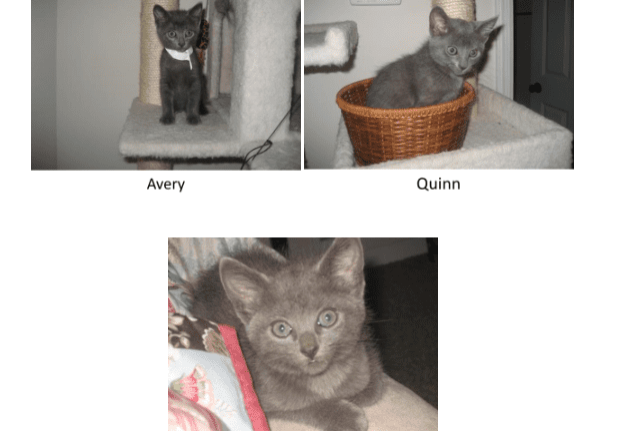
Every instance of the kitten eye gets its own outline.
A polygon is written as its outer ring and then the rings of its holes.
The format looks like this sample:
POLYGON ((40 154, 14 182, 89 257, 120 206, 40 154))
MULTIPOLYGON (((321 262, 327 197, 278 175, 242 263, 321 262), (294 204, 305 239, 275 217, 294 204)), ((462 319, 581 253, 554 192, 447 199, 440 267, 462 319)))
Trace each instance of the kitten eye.
POLYGON ((337 315, 335 311, 333 310, 324 310, 319 316, 317 323, 319 325, 323 327, 329 327, 333 325, 337 320, 337 315))
POLYGON ((478 53, 476 49, 472 49, 474 50, 471 50, 469 55, 471 56, 469 57, 476 57, 478 53))
POLYGON ((272 324, 272 331, 274 335, 280 338, 285 338, 291 333, 292 329, 290 325, 285 322, 281 321, 278 321, 272 324))
POLYGON ((167 36, 170 38, 174 38, 176 37, 176 33, 173 31, 171 31, 167 33, 167 36))
POLYGON ((191 31, 185 31, 185 37, 189 38, 193 36, 194 33, 191 31))
POLYGON ((447 49, 448 54, 453 55, 457 54, 457 50, 456 47, 451 46, 450 45, 447 49))

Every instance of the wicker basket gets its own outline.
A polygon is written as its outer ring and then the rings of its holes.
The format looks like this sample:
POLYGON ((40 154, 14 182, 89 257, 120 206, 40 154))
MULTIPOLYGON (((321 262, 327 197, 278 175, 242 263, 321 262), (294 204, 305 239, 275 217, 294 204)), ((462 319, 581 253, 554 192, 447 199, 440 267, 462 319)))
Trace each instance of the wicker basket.
POLYGON ((465 81, 463 94, 453 101, 425 107, 402 109, 380 109, 365 107, 367 92, 372 82, 371 78, 345 86, 338 92, 336 101, 342 111, 345 122, 354 150, 356 162, 360 165, 367 165, 391 160, 408 158, 458 149, 461 147, 466 134, 472 103, 475 99, 475 93, 471 85, 465 81))

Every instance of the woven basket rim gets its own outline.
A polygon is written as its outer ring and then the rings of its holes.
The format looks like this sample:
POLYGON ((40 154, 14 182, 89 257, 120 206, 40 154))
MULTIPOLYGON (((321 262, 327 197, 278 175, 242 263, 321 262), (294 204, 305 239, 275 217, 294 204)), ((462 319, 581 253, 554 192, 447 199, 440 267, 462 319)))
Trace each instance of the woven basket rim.
POLYGON ((429 106, 400 109, 393 109, 375 108, 358 105, 350 103, 344 100, 342 95, 355 87, 369 83, 370 84, 374 78, 370 78, 352 83, 344 87, 337 93, 336 102, 340 109, 349 113, 365 117, 382 118, 419 117, 425 117, 455 111, 469 105, 475 98, 475 92, 472 86, 468 82, 464 82, 464 90, 462 95, 456 99, 439 104, 429 106))

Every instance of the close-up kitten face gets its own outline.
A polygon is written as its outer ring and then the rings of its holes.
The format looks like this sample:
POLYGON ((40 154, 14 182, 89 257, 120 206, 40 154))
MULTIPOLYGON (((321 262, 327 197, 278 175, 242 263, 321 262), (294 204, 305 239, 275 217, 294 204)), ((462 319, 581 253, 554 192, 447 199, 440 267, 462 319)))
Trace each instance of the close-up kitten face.
POLYGON ((291 374, 307 374, 314 375, 319 374, 326 370, 334 359, 342 359, 346 357, 346 339, 359 328, 353 328, 353 321, 347 319, 345 311, 331 307, 324 307, 311 313, 304 310, 298 315, 277 312, 264 314, 255 317, 247 329, 248 335, 259 354, 269 366, 283 372, 291 374))
POLYGON ((334 359, 344 359, 355 345, 364 319, 364 314, 361 301, 356 304, 345 301, 344 297, 338 296, 327 298, 322 297, 299 299, 296 303, 291 297, 283 298, 271 308, 264 308, 254 316, 247 328, 247 334, 258 354, 264 359, 265 363, 281 371, 292 374, 318 374, 326 370, 334 359), (351 345, 347 340, 354 340, 351 345))
POLYGON ((327 370, 334 362, 346 359, 357 345, 365 318, 365 309, 363 300, 364 284, 363 278, 345 276, 344 271, 362 271, 361 261, 355 262, 352 254, 341 253, 333 257, 339 260, 340 268, 334 268, 334 278, 332 272, 331 257, 325 261, 291 263, 274 276, 259 273, 232 259, 224 259, 221 265, 221 279, 235 306, 244 322, 248 338, 256 353, 266 365, 282 373, 297 375, 317 375, 327 370), (246 290, 247 285, 253 286, 246 290))

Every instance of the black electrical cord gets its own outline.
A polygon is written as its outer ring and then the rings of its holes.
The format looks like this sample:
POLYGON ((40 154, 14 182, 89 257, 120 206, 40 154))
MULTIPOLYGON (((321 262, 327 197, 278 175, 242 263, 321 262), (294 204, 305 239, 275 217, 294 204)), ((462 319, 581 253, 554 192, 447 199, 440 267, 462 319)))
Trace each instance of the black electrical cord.
POLYGON ((264 153, 270 149, 273 144, 270 139, 278 129, 281 125, 288 115, 291 116, 297 103, 300 101, 301 97, 300 95, 292 105, 289 111, 285 114, 281 120, 270 135, 263 144, 250 150, 245 156, 242 163, 240 170, 243 170, 245 166, 251 162, 258 156, 264 153), (251 155, 254 151, 256 153, 251 155))

